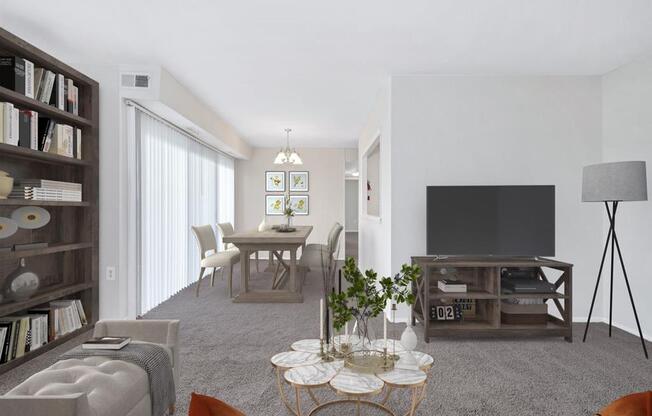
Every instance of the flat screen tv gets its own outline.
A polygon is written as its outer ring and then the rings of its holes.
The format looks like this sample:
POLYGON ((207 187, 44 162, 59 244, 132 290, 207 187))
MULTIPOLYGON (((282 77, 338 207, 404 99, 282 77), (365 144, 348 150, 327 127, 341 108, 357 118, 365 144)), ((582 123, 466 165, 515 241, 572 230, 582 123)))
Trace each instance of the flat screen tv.
POLYGON ((447 255, 520 257, 555 256, 555 186, 427 186, 427 254, 432 255, 447 255))

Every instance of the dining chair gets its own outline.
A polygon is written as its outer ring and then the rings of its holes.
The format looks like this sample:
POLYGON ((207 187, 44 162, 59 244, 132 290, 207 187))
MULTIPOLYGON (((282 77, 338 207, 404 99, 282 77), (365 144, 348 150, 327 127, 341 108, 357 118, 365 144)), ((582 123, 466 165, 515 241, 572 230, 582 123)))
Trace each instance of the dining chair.
MULTIPOLYGON (((234 226, 229 222, 224 223, 218 223, 217 227, 223 238, 234 234, 234 226)), ((240 252, 238 248, 234 244, 230 243, 224 243, 224 247, 225 251, 230 251, 237 252, 239 257, 240 252)), ((257 250, 253 253, 255 260, 256 272, 259 272, 259 255, 257 250)))
POLYGON ((200 271, 196 289, 196 295, 198 297, 201 281, 207 268, 212 268, 211 281, 211 286, 214 286, 214 280, 216 268, 221 268, 223 273, 225 267, 229 267, 229 278, 228 282, 229 296, 233 298, 232 289, 233 267, 240 259, 239 252, 226 250, 221 252, 217 251, 217 243, 213 229, 211 225, 203 225, 201 226, 192 226, 192 231, 196 239, 199 246, 201 259, 200 264, 200 271))
POLYGON ((335 260, 335 253, 338 247, 340 236, 344 226, 337 222, 331 227, 327 240, 325 244, 307 244, 302 252, 300 263, 304 271, 313 267, 317 268, 330 267, 335 260))

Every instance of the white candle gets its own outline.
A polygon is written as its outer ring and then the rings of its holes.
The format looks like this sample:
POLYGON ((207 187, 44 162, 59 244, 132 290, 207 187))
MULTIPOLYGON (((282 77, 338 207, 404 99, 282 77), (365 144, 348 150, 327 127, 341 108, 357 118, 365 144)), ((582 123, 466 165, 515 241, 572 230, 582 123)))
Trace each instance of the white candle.
POLYGON ((320 299, 320 339, 324 339, 324 298, 320 299))
POLYGON ((383 327, 384 343, 386 347, 387 345, 387 319, 383 311, 383 327))

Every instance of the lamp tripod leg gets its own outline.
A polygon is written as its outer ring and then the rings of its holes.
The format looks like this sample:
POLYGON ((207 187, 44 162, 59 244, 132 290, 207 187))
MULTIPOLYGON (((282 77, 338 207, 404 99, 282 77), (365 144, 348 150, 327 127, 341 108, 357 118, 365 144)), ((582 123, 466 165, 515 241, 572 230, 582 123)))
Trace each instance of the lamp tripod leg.
POLYGON ((618 254, 625 281, 629 296, 632 306, 639 334, 640 339, 644 353, 646 359, 649 359, 648 353, 646 347, 645 340, 643 337, 641 328, 635 305, 629 282, 618 241, 618 240, 614 233, 614 240, 615 244, 618 254))
POLYGON ((610 274, 610 290, 609 313, 609 337, 613 336, 612 335, 612 321, 613 299, 613 287, 614 265, 615 239, 616 234, 615 225, 616 214, 618 202, 613 202, 612 214, 610 217, 610 227, 612 230, 611 253, 610 274))
MULTIPOLYGON (((589 313, 583 337, 583 342, 585 342, 587 337, 590 322, 594 305, 598 290, 606 256, 610 241, 612 240, 612 227, 610 226, 604 248, 596 283, 593 295, 589 313)), ((611 223, 611 213, 607 204, 605 202, 606 209, 611 223)))

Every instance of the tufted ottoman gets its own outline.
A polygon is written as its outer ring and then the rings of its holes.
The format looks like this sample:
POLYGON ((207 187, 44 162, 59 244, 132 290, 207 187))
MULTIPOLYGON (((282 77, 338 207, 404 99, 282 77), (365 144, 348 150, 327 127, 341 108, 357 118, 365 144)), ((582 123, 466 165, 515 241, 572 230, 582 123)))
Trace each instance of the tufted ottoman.
MULTIPOLYGON (((69 359, 57 362, 48 368, 32 376, 0 398, 0 416, 162 416, 151 414, 148 374, 140 367, 134 364, 105 357, 91 357, 83 359, 69 359)), ((101 322, 96 325, 95 336, 132 336, 132 343, 146 337, 145 342, 155 342, 166 347, 174 367, 175 379, 178 379, 178 360, 176 352, 176 334, 178 330, 178 321, 154 321, 139 320, 137 321, 115 321, 112 328, 101 322), (152 327, 158 325, 159 333, 152 327), (129 322, 133 322, 133 327, 129 329, 129 322), (168 329, 168 322, 173 326, 168 329), (169 335, 168 330, 175 332, 169 335)))

